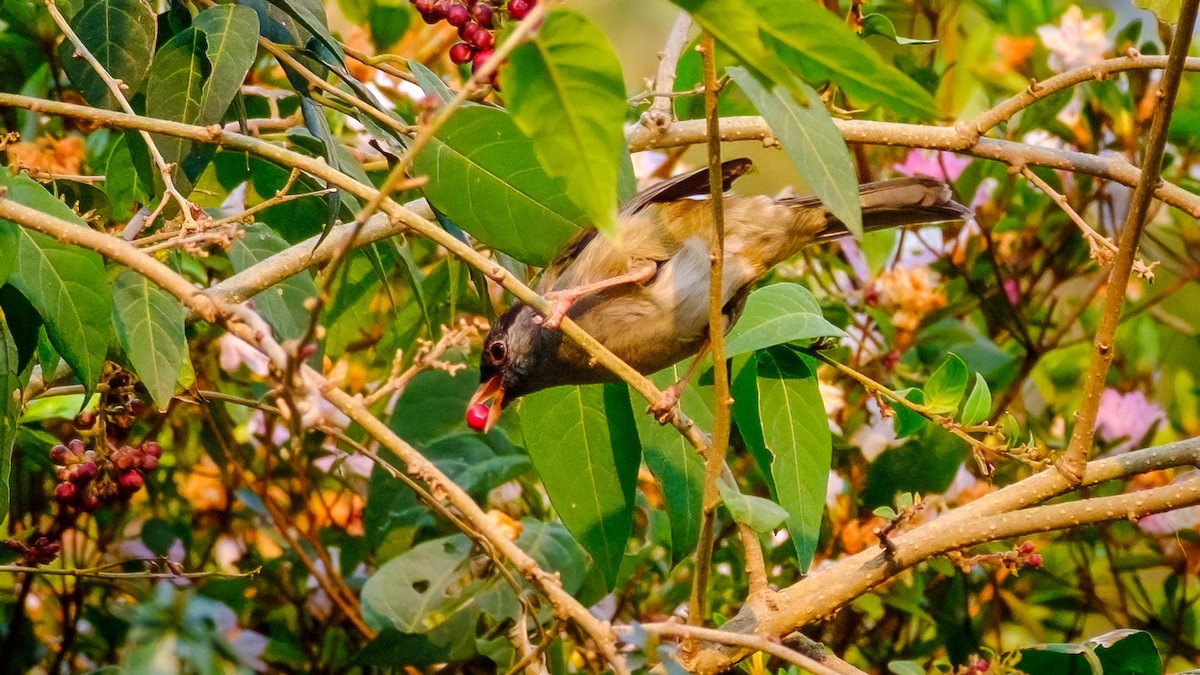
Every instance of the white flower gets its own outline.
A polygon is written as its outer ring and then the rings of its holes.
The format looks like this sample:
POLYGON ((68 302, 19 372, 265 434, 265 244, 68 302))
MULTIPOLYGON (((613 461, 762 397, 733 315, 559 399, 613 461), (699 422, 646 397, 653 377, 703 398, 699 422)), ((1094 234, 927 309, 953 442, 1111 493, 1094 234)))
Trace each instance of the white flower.
POLYGON ((265 377, 268 373, 269 362, 267 356, 245 341, 227 332, 218 339, 220 367, 228 372, 236 371, 240 365, 245 365, 249 370, 257 375, 265 377))
POLYGON ((869 415, 869 422, 855 431, 848 440, 850 444, 859 447, 863 455, 869 462, 873 461, 885 450, 899 444, 894 427, 894 416, 884 417, 880 412, 877 401, 873 398, 867 401, 866 405, 869 415))
POLYGON ((1049 65, 1052 70, 1059 72, 1087 66, 1101 61, 1112 48, 1112 44, 1104 32, 1103 18, 1098 14, 1084 21, 1082 10, 1073 4, 1063 15, 1058 26, 1048 25, 1038 27, 1037 32, 1046 48, 1051 52, 1049 65))

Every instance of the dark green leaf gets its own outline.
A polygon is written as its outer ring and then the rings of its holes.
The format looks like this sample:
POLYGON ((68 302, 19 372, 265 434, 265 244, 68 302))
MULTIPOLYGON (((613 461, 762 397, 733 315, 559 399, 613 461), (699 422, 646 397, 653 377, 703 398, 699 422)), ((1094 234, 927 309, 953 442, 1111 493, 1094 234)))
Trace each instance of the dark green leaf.
POLYGON ((741 317, 726 337, 726 356, 730 357, 783 343, 822 337, 844 337, 845 333, 823 318, 817 301, 807 289, 797 284, 789 283, 779 283, 760 288, 750 294, 741 317))
POLYGON ((473 545, 465 535, 456 535, 423 543, 386 563, 364 584, 361 595, 364 620, 374 629, 392 628, 409 633, 426 632, 445 620, 445 616, 470 599, 461 597, 459 585, 465 566, 469 560, 473 545))
POLYGON ((602 31, 576 11, 555 9, 549 13, 533 38, 516 48, 501 71, 501 84, 515 123, 530 138, 542 166, 549 175, 563 178, 566 193, 600 231, 613 236, 616 230, 618 164, 624 146, 623 123, 627 106, 620 63, 602 31))
POLYGON ((1129 629, 1118 629, 1082 643, 1062 643, 1041 645, 1020 650, 1021 658, 1015 665, 1030 675, 1062 674, 1067 675, 1085 675, 1098 672, 1122 675, 1157 675, 1163 672, 1163 665, 1150 634, 1144 631, 1129 629))
MULTIPOLYGON (((201 122, 201 111, 205 109, 204 84, 212 75, 212 65, 206 53, 206 37, 203 32, 187 29, 173 37, 158 50, 148 74, 146 102, 147 116, 191 124, 206 124, 212 122, 201 122)), ((153 140, 164 160, 169 163, 179 163, 191 148, 191 142, 184 139, 154 135, 153 140)), ((182 172, 177 169, 172 178, 183 177, 182 172)))
POLYGON ((845 143, 819 95, 806 84, 797 83, 807 101, 802 104, 778 86, 766 88, 744 68, 732 67, 726 70, 733 80, 747 95, 769 125, 795 167, 825 206, 857 236, 862 235, 862 221, 857 174, 845 143))
POLYGON ((990 415, 992 405, 990 390, 987 383, 980 374, 976 373, 975 384, 963 407, 961 420, 963 424, 972 425, 982 422, 990 415))
POLYGON ((903 37, 898 35, 894 25, 888 17, 879 13, 873 13, 863 16, 862 21, 863 32, 864 36, 879 35, 893 41, 900 45, 919 45, 934 44, 938 41, 934 39, 925 40, 903 37))
POLYGON ((202 12, 195 17, 192 28, 206 35, 206 53, 212 68, 211 80, 205 82, 197 124, 206 125, 221 121, 243 82, 247 73, 257 54, 258 18, 252 9, 234 5, 217 5, 202 12))
POLYGON ((19 361, 19 357, 15 339, 5 322, 4 317, 0 315, 0 524, 7 519, 9 508, 9 486, 12 452, 17 434, 17 421, 20 411, 18 399, 12 394, 21 389, 19 361))
POLYGON ((839 18, 819 5, 804 3, 797 5, 766 0, 753 0, 761 18, 761 31, 791 50, 784 50, 784 59, 790 57, 800 66, 805 80, 815 84, 830 80, 841 86, 854 102, 878 105, 897 115, 923 118, 931 116, 936 108, 930 94, 914 81, 884 61, 878 53, 861 39, 839 18))
POLYGON ((516 542, 519 547, 540 563, 542 568, 558 575, 563 588, 567 593, 574 594, 581 588, 586 579, 588 568, 587 555, 563 525, 557 522, 544 523, 531 518, 524 518, 522 522, 522 533, 516 542))
POLYGON ((466 430, 465 417, 468 401, 478 385, 478 380, 473 373, 463 372, 453 377, 441 370, 425 370, 412 379, 398 402, 389 426, 409 442, 423 447, 449 435, 466 430))
POLYGON ((17 225, 9 222, 0 221, 0 286, 4 285, 9 278, 16 264, 18 242, 19 242, 17 225))
MULTIPOLYGON (((307 329, 311 315, 304 305, 317 296, 316 286, 309 272, 301 272, 254 296, 254 305, 266 321, 271 325, 278 339, 300 339, 307 329)), ((268 227, 259 222, 245 228, 245 236, 235 241, 229 254, 235 269, 240 272, 289 247, 288 243, 268 227)))
POLYGON ((924 389, 926 404, 932 413, 943 414, 952 413, 956 411, 965 391, 969 376, 969 372, 964 362, 956 355, 950 354, 940 367, 931 375, 924 389))
MULTIPOLYGON (((44 320, 47 334, 55 349, 75 372, 83 385, 90 391, 98 380, 106 357, 111 325, 111 297, 108 292, 103 261, 98 254, 81 248, 62 244, 43 234, 21 229, 16 267, 9 281, 32 303, 44 320)), ((23 175, 11 177, 0 176, 0 184, 8 187, 4 197, 82 227, 86 227, 82 219, 33 180, 23 175)))
POLYGON ((783 508, 767 499, 743 494, 723 483, 718 483, 718 490, 724 503, 734 520, 747 526, 756 532, 762 533, 772 531, 781 527, 788 518, 788 514, 783 508))
POLYGON ((832 456, 832 439, 813 364, 791 350, 779 347, 759 352, 757 367, 757 383, 763 437, 774 458, 770 468, 776 491, 775 497, 788 514, 788 528, 796 548, 800 570, 807 570, 817 546, 832 456))
POLYGON ((181 304, 172 295, 153 285, 143 276, 130 270, 123 270, 114 281, 112 288, 114 307, 113 317, 117 338, 134 369, 159 407, 164 409, 172 396, 183 364, 187 344, 184 328, 185 313, 181 304))
MULTIPOLYGON (((127 87, 123 92, 127 100, 140 92, 152 59, 157 33, 157 18, 146 0, 95 0, 87 3, 69 22, 72 29, 107 73, 127 87)), ((95 106, 118 110, 119 105, 106 84, 86 60, 75 55, 75 47, 68 39, 59 44, 58 52, 63 68, 88 102, 95 106)))
POLYGON ((527 449, 550 498, 562 521, 598 565, 610 589, 614 584, 631 530, 635 504, 634 493, 641 455, 627 389, 622 385, 594 385, 552 388, 526 397, 520 409, 520 421, 527 449))
POLYGON ((449 89, 442 79, 418 61, 410 59, 407 64, 417 83, 426 95, 435 96, 443 104, 450 102, 454 97, 454 93, 449 89))
MULTIPOLYGON (((925 426, 927 419, 923 416, 907 407, 888 398, 887 403, 895 415, 894 426, 897 439, 904 438, 920 430, 925 426)), ((912 388, 904 390, 900 390, 896 392, 912 403, 924 404, 924 394, 920 389, 912 388)))
POLYGON ((541 167, 531 144, 504 110, 480 106, 470 106, 458 111, 414 162, 414 173, 430 177, 424 191, 431 205, 459 226, 483 242, 527 263, 545 265, 562 246, 579 232, 587 217, 566 195, 561 180, 549 178, 541 167))
MULTIPOLYGON (((695 450, 673 427, 658 424, 651 415, 634 415, 646 465, 660 482, 665 502, 665 510, 670 522, 672 564, 677 564, 690 555, 698 543, 704 486, 705 464, 695 450)), ((705 398, 693 383, 688 382, 681 395, 680 409, 702 429, 712 429, 712 413, 705 398)), ((670 386, 686 374, 686 363, 676 365, 651 377, 652 381, 661 389, 670 386)))
POLYGON ((335 40, 329 30, 324 6, 321 0, 268 0, 274 5, 294 20, 316 39, 320 44, 340 61, 344 61, 344 54, 339 43, 335 40))

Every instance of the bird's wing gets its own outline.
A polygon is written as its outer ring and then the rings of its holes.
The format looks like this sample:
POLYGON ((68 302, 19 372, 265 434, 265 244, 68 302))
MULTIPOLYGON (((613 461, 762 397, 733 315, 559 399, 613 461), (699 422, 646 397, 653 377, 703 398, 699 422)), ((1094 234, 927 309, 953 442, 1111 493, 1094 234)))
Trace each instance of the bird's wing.
MULTIPOLYGON (((673 177, 655 184, 640 192, 623 205, 620 210, 620 216, 629 216, 637 213, 651 204, 674 201, 691 197, 710 194, 709 167, 704 167, 688 173, 673 177)), ((746 157, 725 161, 722 165, 722 190, 729 190, 734 180, 747 173, 754 166, 752 161, 746 157)))

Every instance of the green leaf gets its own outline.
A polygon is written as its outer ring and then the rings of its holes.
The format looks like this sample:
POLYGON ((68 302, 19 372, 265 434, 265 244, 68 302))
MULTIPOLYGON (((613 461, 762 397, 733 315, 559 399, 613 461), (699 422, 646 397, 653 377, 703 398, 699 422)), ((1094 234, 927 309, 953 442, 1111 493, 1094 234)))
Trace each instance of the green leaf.
MULTIPOLYGON (((918 431, 924 427, 927 421, 925 417, 907 407, 888 398, 887 403, 895 415, 894 426, 897 439, 906 437, 918 431)), ((924 404, 924 394, 921 389, 911 388, 895 392, 912 403, 924 404)))
POLYGON ((732 357, 779 344, 823 337, 845 337, 844 332, 823 318, 819 304, 807 289, 797 284, 789 283, 779 283, 759 288, 750 294, 741 317, 726 337, 726 357, 732 357))
POLYGON ((563 588, 567 593, 574 594, 581 588, 586 580, 588 569, 588 562, 586 554, 564 526, 557 522, 542 522, 529 517, 522 521, 522 533, 516 542, 518 546, 536 560, 546 570, 558 575, 563 588))
POLYGON ((937 39, 916 39, 899 36, 892 21, 885 15, 878 13, 871 13, 862 17, 863 36, 877 35, 887 38, 900 45, 924 45, 937 43, 937 39))
POLYGON ((19 399, 12 394, 21 388, 18 350, 15 339, 4 320, 0 320, 0 524, 7 519, 9 508, 9 487, 12 453, 17 434, 17 422, 20 412, 19 399))
MULTIPOLYGON (((788 87, 798 99, 804 97, 794 85, 798 82, 788 66, 780 59, 777 50, 763 40, 766 21, 761 15, 759 7, 760 0, 671 0, 674 4, 689 12, 696 23, 714 36, 721 46, 733 53, 761 80, 788 87)), ((788 12, 802 12, 807 11, 803 6, 787 3, 788 12)))
POLYGON ((913 661, 905 661, 897 660, 888 663, 888 670, 895 675, 925 675, 926 669, 918 663, 913 661))
POLYGON ((975 384, 963 407, 961 422, 967 425, 974 425, 986 420, 991 412, 992 401, 989 386, 982 376, 976 372, 975 384))
MULTIPOLYGON (((634 415, 646 465, 661 484, 671 534, 671 565, 676 565, 688 557, 698 544, 703 499, 705 467, 704 462, 691 445, 672 427, 658 424, 651 415, 634 415)), ((712 429, 712 413, 705 398, 693 383, 688 382, 681 395, 680 409, 702 429, 712 429)), ((687 364, 677 364, 649 378, 661 389, 670 386, 684 376, 687 364)))
POLYGON ((1149 633, 1132 629, 1118 629, 1081 643, 1061 643, 1041 645, 1020 650, 1021 658, 1015 665, 1023 672, 1033 675, 1056 673, 1118 673, 1122 675, 1155 675, 1164 672, 1161 658, 1149 633))
POLYGON ((777 86, 770 88, 765 87, 745 69, 731 66, 727 71, 731 78, 748 96, 775 134, 792 163, 822 202, 856 236, 862 236, 862 221, 857 174, 845 143, 819 95, 807 84, 797 83, 806 98, 806 104, 798 104, 794 98, 777 86))
POLYGON ((840 86, 854 102, 878 105, 893 113, 908 117, 926 118, 934 114, 936 107, 931 95, 913 80, 894 67, 886 63, 878 53, 860 38, 836 16, 815 4, 805 4, 799 7, 770 0, 754 0, 763 18, 763 31, 791 50, 785 50, 785 58, 790 56, 802 70, 803 78, 813 84, 831 80, 840 86))
POLYGON ((888 520, 894 520, 898 515, 892 507, 884 505, 876 508, 871 512, 875 515, 888 520))
POLYGON ((788 517, 787 512, 780 506, 769 500, 743 494, 721 482, 717 486, 723 502, 730 512, 734 520, 747 526, 756 532, 763 533, 775 530, 782 526, 788 517))
POLYGON ((931 375, 924 389, 926 404, 932 413, 943 414, 952 413, 956 411, 965 391, 969 376, 969 372, 964 362, 956 354, 950 354, 940 367, 931 375))
MULTIPOLYGON (((123 92, 127 100, 140 92, 151 63, 157 35, 157 18, 146 0, 95 0, 87 3, 69 22, 71 28, 107 73, 127 87, 123 92)), ((95 106, 115 110, 120 106, 106 84, 86 60, 75 55, 75 47, 68 39, 59 44, 58 52, 63 68, 88 102, 95 106)))
POLYGON ((817 546, 832 456, 832 438, 813 363, 787 348, 777 347, 759 352, 757 364, 757 383, 763 438, 773 457, 770 471, 775 489, 774 496, 788 514, 788 528, 796 548, 800 570, 807 570, 817 546))
POLYGON ((407 62, 410 71, 425 94, 434 96, 443 104, 450 102, 454 97, 454 93, 448 88, 444 81, 423 64, 410 58, 407 62))
POLYGON ((520 420, 527 450, 563 523, 597 564, 610 590, 614 584, 631 530, 635 498, 634 492, 641 455, 627 389, 622 385, 593 385, 552 388, 526 397, 520 409, 520 420))
POLYGON ((516 125, 531 139, 539 161, 549 175, 563 178, 566 194, 583 210, 592 224, 605 234, 614 235, 616 231, 618 165, 624 145, 623 123, 627 107, 621 65, 602 31, 578 12, 557 9, 550 12, 532 39, 515 48, 501 72, 502 89, 516 125))
POLYGON ((164 409, 174 393, 175 386, 182 368, 187 344, 184 328, 185 314, 183 307, 172 295, 153 285, 143 276, 129 269, 119 273, 112 286, 114 309, 113 317, 117 338, 134 369, 159 407, 164 409))
MULTIPOLYGON (((235 5, 218 5, 201 12, 195 19, 192 26, 176 35, 160 48, 149 71, 146 99, 147 114, 152 117, 202 126, 220 123, 239 89, 257 53, 258 17, 252 9, 235 5)), ((189 189, 211 158, 212 150, 207 146, 197 146, 188 140, 154 135, 155 142, 165 161, 180 164, 172 178, 187 181, 180 187, 189 189)))
POLYGON ((562 180, 548 177, 539 163, 531 142, 519 130, 506 111, 480 106, 469 106, 456 112, 450 122, 438 132, 414 162, 414 174, 429 176, 424 192, 431 205, 460 227, 487 245, 501 250, 526 263, 545 266, 559 249, 579 232, 587 218, 565 193, 562 180))
MULTIPOLYGON (((255 308, 272 327, 278 339, 300 339, 307 329, 312 314, 305 307, 306 302, 317 296, 317 289, 310 272, 306 271, 288 278, 276 285, 266 289, 254 297, 255 308)), ((230 257, 236 271, 240 272, 289 247, 288 242, 260 222, 245 228, 245 236, 235 241, 230 251, 230 257)))
POLYGON ((1169 24, 1173 24, 1178 23, 1181 8, 1182 4, 1182 0, 1132 0, 1135 6, 1152 12, 1161 20, 1169 24))
POLYGON ((0 221, 0 287, 6 283, 16 265, 18 240, 18 229, 15 224, 5 221, 0 221))
MULTIPOLYGON (((22 293, 37 310, 45 323, 47 334, 55 349, 74 371, 89 393, 98 380, 106 357, 111 325, 111 297, 107 289, 103 259, 98 254, 78 247, 66 245, 40 233, 20 229, 16 267, 9 282, 22 293)), ((7 187, 4 197, 82 227, 86 226, 80 217, 26 175, 0 176, 0 185, 7 187)))
POLYGON ((269 0, 271 4, 280 9, 308 32, 327 50, 341 62, 345 57, 340 45, 333 37, 329 29, 323 2, 319 0, 269 0))
POLYGON ((465 535, 456 535, 426 542, 387 562, 367 580, 362 589, 363 619, 374 629, 392 628, 408 633, 426 632, 446 620, 446 616, 470 598, 462 598, 460 584, 464 569, 471 556, 473 544, 465 535))

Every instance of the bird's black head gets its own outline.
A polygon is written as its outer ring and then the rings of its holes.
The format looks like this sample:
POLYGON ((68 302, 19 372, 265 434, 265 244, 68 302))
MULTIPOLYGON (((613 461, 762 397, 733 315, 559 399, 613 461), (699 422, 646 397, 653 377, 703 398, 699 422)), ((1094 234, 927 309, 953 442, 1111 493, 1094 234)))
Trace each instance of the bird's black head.
POLYGON ((480 386, 471 400, 468 409, 468 420, 472 427, 487 432, 495 423, 504 408, 515 399, 555 384, 538 375, 544 370, 545 362, 555 358, 556 344, 562 337, 557 330, 549 330, 541 325, 541 316, 525 304, 517 304, 497 320, 484 341, 480 369, 480 386), (482 409, 475 410, 480 405, 486 406, 486 417, 482 413, 482 409))

